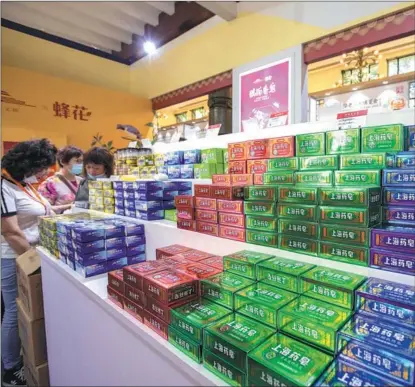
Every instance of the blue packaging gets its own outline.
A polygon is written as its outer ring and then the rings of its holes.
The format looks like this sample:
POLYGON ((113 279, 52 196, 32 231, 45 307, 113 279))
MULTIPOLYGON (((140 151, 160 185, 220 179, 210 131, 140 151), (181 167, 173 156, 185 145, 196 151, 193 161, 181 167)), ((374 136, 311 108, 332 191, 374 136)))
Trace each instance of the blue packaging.
POLYGON ((128 247, 130 247, 138 245, 142 245, 146 243, 145 235, 143 234, 141 235, 135 235, 127 236, 125 239, 125 245, 128 247))
POLYGON ((181 166, 179 165, 169 165, 167 168, 167 174, 169 179, 174 179, 181 178, 181 166))
POLYGON ((415 152, 413 151, 409 151, 405 152, 398 152, 395 156, 395 167, 398 169, 415 169, 415 152))
POLYGON ((106 224, 104 228, 105 230, 105 238, 108 239, 120 237, 123 237, 125 234, 125 228, 123 224, 121 223, 116 222, 112 221, 111 224, 106 224))
POLYGON ((145 253, 143 253, 141 254, 135 255, 127 257, 127 264, 130 265, 143 262, 146 261, 146 257, 145 253))
POLYGON ((160 191, 135 191, 134 195, 135 199, 135 201, 153 201, 162 200, 163 195, 163 191, 162 190, 160 191))
POLYGON ((170 209, 174 209, 176 208, 175 205, 175 201, 173 200, 166 200, 162 202, 163 204, 163 209, 166 210, 170 209))
POLYGON ((81 242, 89 242, 97 240, 102 239, 105 237, 105 230, 102 228, 97 228, 97 226, 91 225, 86 225, 81 227, 72 229, 72 237, 74 241, 81 242))
POLYGON ((177 190, 179 191, 192 190, 192 182, 186 181, 177 181, 177 190))
POLYGON ((126 248, 124 247, 118 247, 120 248, 115 248, 106 250, 107 256, 107 260, 112 260, 124 257, 126 256, 126 248))
POLYGON ((79 227, 85 224, 83 221, 59 221, 58 223, 57 221, 56 228, 58 233, 67 234, 71 235, 71 230, 74 228, 79 227))
POLYGON ((124 210, 128 210, 133 211, 136 209, 135 206, 135 200, 128 199, 130 200, 124 200, 124 210))
POLYGON ((174 200, 174 197, 178 195, 179 193, 179 191, 163 191, 163 200, 174 200))
POLYGON ((383 169, 383 175, 382 186, 390 186, 394 187, 396 186, 415 187, 415 169, 410 170, 396 169, 383 169))
POLYGON ((75 252, 74 256, 75 262, 79 262, 82 266, 88 266, 100 263, 107 260, 107 255, 105 250, 104 250, 102 251, 101 251, 89 254, 84 254, 76 252, 75 252))
POLYGON ((124 199, 122 198, 115 198, 114 200, 114 204, 116 208, 124 209, 124 199))
POLYGON ((99 240, 83 243, 77 242, 73 242, 73 246, 76 252, 78 252, 82 254, 86 254, 100 251, 105 249, 105 241, 106 240, 103 239, 99 240))
POLYGON ((177 191, 179 192, 179 195, 192 195, 192 189, 188 189, 190 190, 181 190, 177 191))
POLYGON ((159 210, 155 211, 146 211, 148 212, 138 211, 136 213, 136 217, 139 219, 150 221, 155 220, 159 220, 164 219, 164 210, 159 210))
POLYGON ((178 181, 170 180, 168 181, 163 181, 163 190, 166 191, 177 191, 178 189, 178 181))
POLYGON ((59 252, 59 257, 60 261, 66 264, 67 262, 67 258, 65 254, 61 252, 59 252))
POLYGON ((125 212, 124 207, 120 208, 121 207, 115 207, 114 214, 121 216, 125 216, 125 212))
POLYGON ((387 205, 410 206, 415 207, 415 190, 408 188, 399 188, 383 187, 383 205, 387 205))
POLYGON ((113 188, 115 191, 119 191, 123 190, 123 182, 121 181, 113 181, 113 188))
POLYGON ((145 181, 138 181, 134 182, 134 186, 136 190, 143 191, 159 191, 163 189, 163 183, 159 181, 149 180, 145 181))
POLYGON ((125 247, 126 243, 126 237, 118 237, 116 238, 106 239, 105 243, 106 249, 120 248, 125 247))
POLYGON ((114 190, 114 198, 117 199, 123 199, 124 197, 124 192, 121 188, 121 190, 114 190))
POLYGON ((75 271, 75 259, 71 257, 68 256, 67 258, 67 262, 66 262, 69 267, 73 270, 75 271))
POLYGON ((411 126, 406 126, 404 127, 405 139, 405 150, 410 151, 415 151, 415 125, 409 125, 411 126))
POLYGON ((127 190, 134 190, 135 188, 134 182, 132 181, 123 181, 122 184, 122 188, 124 191, 127 190))
POLYGON ((159 210, 163 209, 163 202, 161 201, 135 201, 135 206, 136 210, 142 211, 155 210, 159 210))
POLYGON ((125 209, 124 212, 125 212, 125 216, 127 217, 136 218, 136 211, 134 210, 125 209))
POLYGON ((64 246, 71 245, 72 245, 72 236, 69 236, 65 234, 58 234, 58 246, 59 244, 60 243, 66 245, 64 246))
POLYGON ((107 267, 107 262, 105 261, 103 262, 88 266, 82 266, 79 262, 75 262, 75 271, 83 277, 86 278, 94 276, 108 272, 107 267))
POLYGON ((188 150, 184 151, 183 162, 183 164, 197 164, 201 163, 201 150, 199 149, 195 149, 193 150, 188 150))
POLYGON ((184 179, 193 179, 194 177, 194 165, 192 164, 188 164, 186 165, 181 165, 180 172, 181 178, 184 179))
MULTIPOLYGON (((400 225, 404 225, 415 226, 415 207, 405 207, 391 206, 383 207, 383 215, 382 219, 384 223, 400 225)), ((414 250, 415 252, 415 247, 414 250)))
POLYGON ((408 275, 415 276, 415 254, 407 254, 390 250, 374 248, 370 248, 370 266, 378 269, 400 273, 408 275))
POLYGON ((125 234, 126 236, 135 235, 140 235, 144 234, 144 226, 145 225, 131 222, 126 222, 125 224, 124 222, 125 234))
POLYGON ((127 200, 133 200, 135 197, 135 190, 125 190, 124 193, 124 199, 127 200))
POLYGON ((106 271, 108 272, 120 269, 127 265, 128 265, 128 261, 127 257, 122 257, 120 258, 106 261, 106 271))
POLYGON ((159 174, 163 174, 167 175, 168 173, 168 171, 167 166, 159 166, 158 168, 157 166, 157 171, 159 174))
POLYGON ((141 245, 129 246, 126 249, 126 253, 127 257, 131 257, 132 256, 141 254, 146 252, 145 251, 146 245, 144 244, 139 244, 141 245))
POLYGON ((184 152, 182 151, 172 151, 174 152, 170 152, 166 153, 166 164, 169 166, 174 165, 178 165, 183 164, 184 158, 184 152))

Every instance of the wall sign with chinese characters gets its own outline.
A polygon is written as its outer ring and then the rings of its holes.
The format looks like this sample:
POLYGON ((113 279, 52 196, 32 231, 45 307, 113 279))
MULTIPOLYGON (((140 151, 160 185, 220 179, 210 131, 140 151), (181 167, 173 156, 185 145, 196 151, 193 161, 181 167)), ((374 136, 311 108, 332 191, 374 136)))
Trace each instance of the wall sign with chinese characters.
POLYGON ((67 119, 71 119, 79 121, 88 121, 92 114, 87 107, 77 104, 73 105, 67 104, 69 103, 55 101, 53 105, 53 112, 55 117, 67 119))

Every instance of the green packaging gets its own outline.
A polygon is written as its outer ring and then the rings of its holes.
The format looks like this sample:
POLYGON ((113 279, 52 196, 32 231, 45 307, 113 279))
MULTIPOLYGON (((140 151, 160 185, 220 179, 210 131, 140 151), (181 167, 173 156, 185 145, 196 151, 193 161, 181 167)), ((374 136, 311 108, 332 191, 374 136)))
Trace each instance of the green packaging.
POLYGON ((381 186, 381 170, 351 170, 353 171, 345 170, 339 170, 335 172, 335 186, 347 186, 364 185, 381 186))
POLYGON ((275 328, 277 327, 277 314, 281 308, 296 298, 297 294, 262 283, 256 283, 235 294, 235 311, 248 317, 258 320, 262 323, 275 328))
POLYGON ((224 166, 225 165, 221 164, 205 163, 207 164, 194 164, 194 178, 197 179, 201 179, 210 178, 215 174, 223 174, 224 170, 224 166))
POLYGON ((300 170, 335 170, 339 168, 339 157, 336 155, 327 155, 323 156, 319 156, 301 157, 299 158, 300 164, 300 170))
POLYGON ((369 249, 365 247, 357 246, 353 246, 345 244, 341 244, 324 241, 320 241, 319 256, 326 259, 364 266, 368 266, 369 260, 369 249))
POLYGON ((296 156, 314 156, 325 155, 325 143, 326 137, 324 131, 323 133, 301 134, 296 136, 296 156))
POLYGON ((225 362, 222 358, 205 349, 203 349, 203 366, 218 377, 228 384, 232 386, 242 387, 246 386, 246 373, 225 362))
POLYGON ((363 227, 373 227, 381 222, 381 206, 374 206, 367 208, 344 207, 330 206, 319 206, 319 221, 323 223, 333 223, 345 225, 353 225, 363 227))
POLYGON ((340 155, 340 169, 343 170, 377 169, 381 169, 386 168, 387 164, 387 153, 355 153, 357 154, 344 155, 340 155))
POLYGON ((268 159, 268 166, 267 171, 269 172, 273 172, 283 170, 295 170, 299 169, 299 161, 298 157, 289 157, 285 158, 282 158, 268 159))
POLYGON ((268 386, 272 387, 287 386, 301 386, 308 387, 313 385, 332 361, 332 357, 318 350, 282 334, 275 334, 269 339, 250 353, 248 357, 248 378, 257 386, 268 386))
POLYGON ((361 145, 360 141, 361 139, 360 128, 356 128, 354 129, 348 129, 342 130, 330 131, 326 133, 326 154, 345 154, 356 153, 360 152, 361 145))
POLYGON ((275 246, 275 248, 278 244, 278 234, 269 232, 254 230, 246 230, 246 242, 249 243, 266 246, 275 246))
POLYGON ((318 252, 318 241, 310 239, 298 237, 297 236, 280 234, 279 239, 279 248, 282 249, 304 254, 316 256, 318 252))
POLYGON ((226 165, 229 161, 229 154, 228 149, 224 149, 223 152, 223 160, 225 161, 223 161, 226 165))
POLYGON ((314 186, 332 186, 334 181, 333 171, 302 171, 298 172, 295 172, 295 178, 296 186, 302 186, 300 185, 307 186, 311 185, 314 186))
POLYGON ((259 263, 274 257, 273 255, 247 250, 243 250, 223 257, 223 265, 224 271, 226 271, 237 274, 250 279, 255 280, 256 278, 256 268, 259 263))
POLYGON ((324 267, 317 267, 305 273, 301 276, 300 287, 300 292, 307 296, 331 303, 338 306, 353 310, 355 306, 355 291, 366 279, 366 277, 351 273, 324 267))
POLYGON ((174 346, 187 356, 198 363, 201 363, 202 359, 202 347, 201 343, 191 340, 187 335, 180 333, 170 325, 168 328, 168 341, 174 346))
POLYGON ((313 265, 297 261, 276 257, 259 264, 257 271, 257 279, 262 282, 268 284, 293 292, 298 293, 300 290, 300 277, 302 274, 315 267, 315 265, 313 265))
POLYGON ((164 219, 175 222, 177 222, 177 210, 175 209, 170 209, 168 210, 164 210, 164 219))
POLYGON ((266 185, 278 184, 279 185, 283 184, 286 185, 290 185, 294 184, 294 172, 292 171, 287 170, 285 171, 268 172, 263 174, 263 183, 266 185))
POLYGON ((320 241, 331 242, 345 244, 350 244, 354 246, 370 247, 370 228, 363 228, 357 227, 345 226, 338 224, 320 224, 320 231, 319 235, 320 237, 320 241))
POLYGON ((278 318, 278 327, 279 331, 288 335, 292 336, 331 353, 335 353, 337 349, 337 332, 341 329, 352 313, 348 310, 328 303, 322 302, 312 298, 301 296, 287 305, 279 311, 278 318))
POLYGON ((244 316, 236 313, 220 320, 208 326, 205 330, 203 346, 206 349, 235 367, 241 370, 246 370, 247 354, 270 337, 276 330, 244 316))
POLYGON ((257 201, 277 201, 277 196, 278 190, 277 186, 270 186, 261 185, 257 186, 246 186, 244 189, 244 200, 257 201))
POLYGON ((283 218, 285 217, 291 219, 297 219, 307 221, 317 221, 317 206, 313 205, 294 204, 288 203, 278 203, 277 210, 278 217, 283 218))
POLYGON ((279 187, 278 192, 278 201, 283 202, 288 202, 306 204, 318 204, 317 188, 311 187, 279 187))
POLYGON ((171 317, 170 324, 176 331, 185 335, 196 342, 201 343, 203 339, 203 331, 206 326, 232 313, 230 309, 224 307, 204 298, 200 298, 200 299, 192 301, 186 304, 171 310, 171 317))
POLYGON ((376 206, 381 205, 381 187, 355 187, 351 188, 343 187, 335 187, 331 188, 327 187, 323 187, 318 190, 319 202, 320 205, 349 206, 361 207, 376 206))
POLYGON ((225 174, 229 174, 229 165, 227 161, 224 165, 223 172, 225 174))
POLYGON ((319 234, 319 228, 318 223, 305 221, 285 219, 279 219, 278 224, 278 232, 285 234, 294 235, 306 238, 318 238, 319 234))
POLYGON ((274 216, 276 212, 276 203, 274 202, 253 202, 245 201, 244 204, 244 213, 247 215, 269 215, 274 216))
POLYGON ((229 272, 224 272, 200 281, 201 287, 201 296, 207 299, 215 302, 223 306, 233 309, 234 307, 234 294, 246 287, 253 284, 253 281, 229 272))
POLYGON ((273 216, 264 216, 246 215, 246 228, 248 229, 260 231, 276 232, 277 230, 277 218, 273 216))
POLYGON ((224 154, 224 149, 218 148, 212 148, 208 149, 205 149, 201 150, 201 159, 203 164, 223 164, 224 162, 224 157, 223 152, 224 154))
POLYGON ((404 129, 402 124, 393 124, 392 125, 388 125, 372 127, 365 127, 361 129, 362 146, 361 151, 362 153, 367 152, 396 152, 404 150, 404 129))

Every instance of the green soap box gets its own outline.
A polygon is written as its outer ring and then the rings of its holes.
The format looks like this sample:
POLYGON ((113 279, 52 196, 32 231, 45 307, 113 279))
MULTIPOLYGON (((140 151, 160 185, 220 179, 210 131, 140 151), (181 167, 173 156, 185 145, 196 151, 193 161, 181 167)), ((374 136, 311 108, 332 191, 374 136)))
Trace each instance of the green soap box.
POLYGON ((282 249, 304 254, 316 256, 318 252, 318 241, 311 239, 303 238, 292 235, 279 234, 279 248, 282 249))
POLYGON ((258 245, 269 246, 275 246, 275 248, 278 244, 278 234, 275 232, 268 232, 256 230, 252 230, 248 229, 246 231, 246 242, 258 245))
POLYGON ((359 127, 354 129, 349 129, 334 131, 330 131, 326 133, 326 153, 331 155, 336 154, 343 154, 356 153, 360 152, 361 144, 360 131, 359 127))
POLYGON ((295 203, 306 204, 318 204, 317 188, 309 187, 279 187, 278 192, 278 201, 281 202, 295 203))
POLYGON ((276 201, 277 199, 278 188, 275 186, 269 186, 262 185, 258 186, 246 186, 244 189, 244 200, 255 201, 276 201))
POLYGON ((172 209, 168 210, 164 210, 164 219, 167 220, 176 222, 177 220, 177 210, 175 209, 172 209))
POLYGON ((246 370, 247 360, 247 354, 270 337, 276 330, 242 315, 235 313, 220 320, 212 324, 205 329, 203 347, 217 356, 221 358, 233 366, 242 371, 246 370))
POLYGON ((248 379, 255 381, 257 386, 268 386, 272 387, 293 386, 299 386, 308 387, 313 386, 316 381, 322 374, 332 361, 332 357, 318 350, 282 334, 276 334, 261 345, 248 354, 248 379))
POLYGON ((288 203, 279 203, 277 207, 277 211, 278 217, 283 218, 296 219, 308 221, 317 221, 317 206, 313 205, 294 204, 288 203))
POLYGON ((319 266, 301 275, 300 288, 300 292, 307 296, 321 300, 353 311, 355 307, 355 292, 366 279, 366 277, 359 275, 319 266))
POLYGON ((268 166, 267 171, 270 172, 274 172, 282 170, 295 170, 299 169, 299 162, 298 157, 290 157, 286 158, 282 158, 268 159, 268 166))
POLYGON ((320 241, 319 246, 319 256, 323 258, 361 266, 368 266, 369 262, 369 249, 365 247, 357 246, 353 246, 345 244, 334 243, 325 241, 320 241))
POLYGON ((207 299, 215 302, 223 306, 233 309, 234 307, 234 294, 246 287, 253 284, 253 281, 235 274, 227 272, 223 272, 200 281, 201 287, 201 296, 207 299))
POLYGON ((263 174, 263 181, 264 185, 273 185, 271 184, 278 185, 293 185, 294 183, 294 172, 292 171, 278 171, 274 172, 268 172, 263 174))
POLYGON ((262 282, 268 284, 293 292, 298 293, 300 290, 300 276, 311 269, 315 267, 315 265, 313 265, 297 261, 276 257, 259 264, 257 270, 257 279, 262 282))
POLYGON ((206 326, 232 313, 230 309, 224 307, 204 298, 200 298, 200 299, 192 301, 186 304, 171 310, 171 317, 170 324, 174 327, 176 331, 185 335, 196 342, 202 343, 203 337, 203 331, 206 326))
POLYGON ((400 124, 394 124, 392 125, 388 125, 372 127, 365 127, 361 129, 361 140, 362 146, 361 151, 362 153, 369 152, 398 152, 404 150, 404 127, 400 124))
POLYGON ((223 174, 224 172, 224 164, 219 164, 207 163, 205 164, 194 164, 194 178, 197 179, 201 179, 210 178, 215 174, 223 174))
POLYGON ((344 155, 340 155, 340 170, 350 170, 373 169, 382 169, 388 166, 393 167, 393 155, 389 155, 385 153, 355 153, 357 154, 344 155), (389 162, 392 165, 388 165, 389 162), (389 158, 392 156, 392 159, 389 158))
POLYGON ((346 170, 340 170, 333 172, 335 173, 334 180, 336 186, 351 186, 360 185, 381 186, 381 170, 354 170, 350 171, 346 170))
POLYGON ((319 188, 318 195, 320 205, 347 206, 364 207, 381 205, 381 200, 382 196, 380 187, 355 187, 351 188, 345 187, 335 187, 331 188, 327 187, 319 188))
POLYGON ((275 232, 277 231, 277 218, 273 216, 264 216, 246 215, 246 228, 249 229, 258 231, 275 232))
POLYGON ((334 181, 333 171, 301 171, 299 172, 295 172, 295 181, 296 186, 332 186, 334 181))
POLYGON ((171 324, 168 328, 168 340, 172 345, 178 349, 183 353, 198 363, 202 363, 202 345, 198 342, 191 340, 187 335, 180 333, 174 328, 173 328, 171 324))
POLYGON ((301 157, 299 158, 300 162, 300 170, 335 170, 339 168, 339 157, 336 155, 327 155, 323 156, 319 156, 301 157))
POLYGON ((315 133, 313 134, 302 134, 296 136, 296 156, 314 156, 325 155, 325 142, 326 138, 325 133, 315 133))
POLYGON ((278 232, 280 233, 298 236, 306 238, 314 238, 318 239, 319 235, 319 230, 318 223, 305 221, 285 219, 283 219, 279 219, 278 224, 278 232))
POLYGON ((344 207, 330 206, 319 206, 319 221, 323 223, 332 223, 346 225, 351 225, 363 227, 373 227, 381 222, 381 206, 374 206, 367 208, 344 207))
POLYGON ((335 243, 348 244, 355 246, 366 247, 370 247, 370 241, 371 229, 358 227, 345 226, 337 224, 320 224, 319 228, 320 228, 319 236, 321 241, 335 243))
POLYGON ((277 316, 280 309, 288 303, 296 298, 297 294, 287 291, 262 283, 256 283, 235 294, 235 311, 246 316, 259 321, 275 329, 277 326, 277 316))
POLYGON ((201 150, 201 160, 203 164, 209 163, 216 164, 223 164, 224 162, 224 157, 223 152, 224 154, 224 149, 218 148, 212 148, 208 149, 205 149, 201 150))
POLYGON ((245 201, 244 204, 244 213, 247 215, 265 215, 274 216, 276 212, 276 203, 274 202, 260 202, 255 201, 253 202, 245 201))
POLYGON ((254 280, 256 279, 256 268, 259 263, 274 257, 273 255, 261 253, 253 251, 247 250, 243 250, 223 257, 223 270, 254 280))
POLYGON ((337 333, 351 316, 351 311, 344 308, 335 306, 329 303, 319 301, 315 299, 303 296, 301 296, 290 303, 280 310, 278 314, 278 327, 279 331, 309 344, 317 347, 322 350, 335 354, 337 350, 337 333))

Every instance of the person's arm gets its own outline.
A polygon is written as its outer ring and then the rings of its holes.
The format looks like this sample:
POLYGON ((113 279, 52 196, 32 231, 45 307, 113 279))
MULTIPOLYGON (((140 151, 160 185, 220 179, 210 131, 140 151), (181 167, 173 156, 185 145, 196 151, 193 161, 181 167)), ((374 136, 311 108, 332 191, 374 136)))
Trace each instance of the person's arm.
POLYGON ((68 204, 53 206, 51 206, 51 208, 55 213, 59 214, 67 210, 72 208, 73 204, 74 203, 68 203, 68 204))
POLYGON ((17 255, 21 255, 30 249, 31 247, 23 232, 19 227, 17 220, 17 215, 12 215, 14 216, 2 217, 1 228, 1 234, 9 245, 15 251, 17 255))

